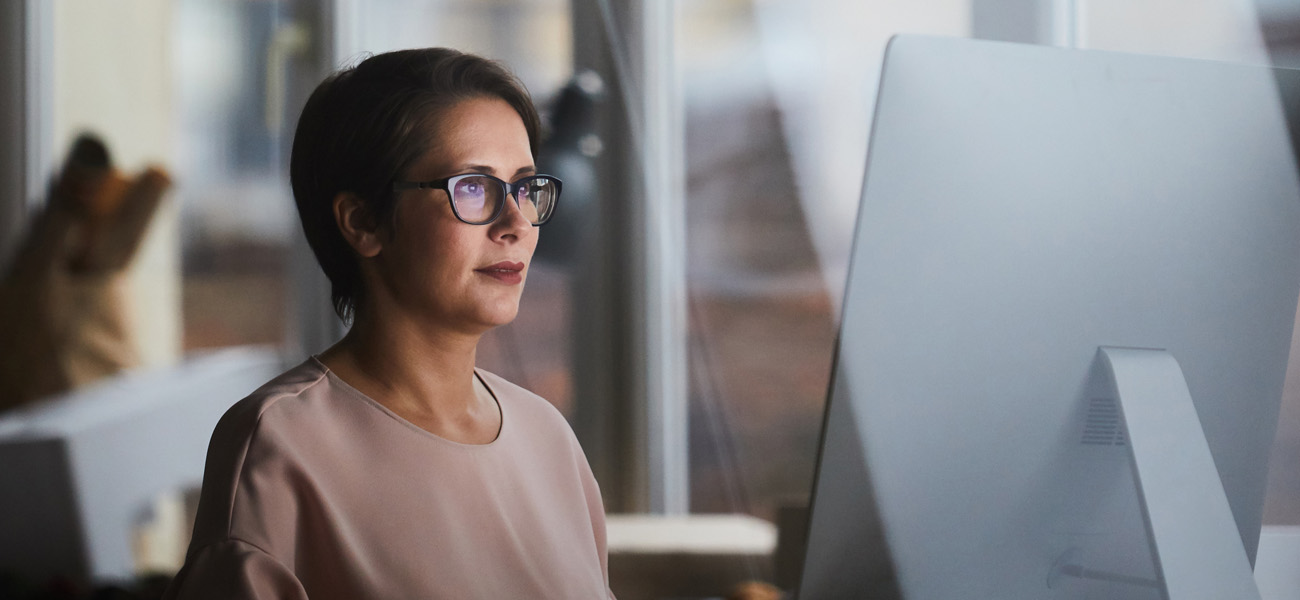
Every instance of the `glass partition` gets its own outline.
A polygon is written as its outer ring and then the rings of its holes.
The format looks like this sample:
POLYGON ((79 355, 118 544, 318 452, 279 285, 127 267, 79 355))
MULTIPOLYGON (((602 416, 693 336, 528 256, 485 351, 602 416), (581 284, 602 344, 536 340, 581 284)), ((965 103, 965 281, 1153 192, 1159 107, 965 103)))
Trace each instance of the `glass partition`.
POLYGON ((741 512, 775 520, 780 507, 806 505, 811 484, 845 275, 864 166, 880 64, 890 35, 901 32, 969 36, 970 6, 963 0, 931 0, 924 2, 821 0, 811 3, 713 0, 682 3, 680 51, 685 108, 687 266, 691 387, 691 508, 693 512, 741 512))

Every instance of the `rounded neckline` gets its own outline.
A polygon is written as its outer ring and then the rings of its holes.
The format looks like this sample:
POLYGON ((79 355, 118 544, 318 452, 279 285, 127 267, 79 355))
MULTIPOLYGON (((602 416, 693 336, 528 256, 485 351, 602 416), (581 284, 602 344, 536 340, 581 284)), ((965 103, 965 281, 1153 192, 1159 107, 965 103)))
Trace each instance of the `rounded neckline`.
POLYGON ((499 396, 476 366, 474 370, 475 377, 485 388, 496 404, 500 421, 497 433, 492 441, 481 444, 473 444, 454 441, 427 430, 415 424, 353 386, 339 376, 315 355, 310 355, 310 361, 321 370, 329 381, 346 392, 357 397, 373 407, 381 411, 401 424, 417 433, 441 443, 464 449, 487 448, 496 446, 506 434, 506 419, 504 407, 499 396))

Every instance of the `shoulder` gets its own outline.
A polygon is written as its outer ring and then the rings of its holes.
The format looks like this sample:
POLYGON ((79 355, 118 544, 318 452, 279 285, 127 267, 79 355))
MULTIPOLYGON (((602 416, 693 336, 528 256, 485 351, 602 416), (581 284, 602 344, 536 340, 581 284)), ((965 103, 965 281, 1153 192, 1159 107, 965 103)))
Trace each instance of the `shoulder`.
POLYGON ((563 464, 568 465, 582 485, 589 506, 598 506, 603 520, 603 509, 598 488, 582 447, 564 415, 547 400, 497 375, 477 368, 478 373, 497 396, 502 406, 504 425, 510 428, 510 447, 518 451, 527 453, 528 460, 540 462, 550 461, 553 466, 563 464))
POLYGON ((209 443, 199 510, 194 532, 195 541, 223 540, 231 533, 234 518, 233 507, 249 472, 276 463, 286 454, 281 447, 296 437, 288 433, 300 419, 291 413, 304 412, 304 406, 321 403, 312 398, 328 394, 324 367, 312 359, 276 377, 233 405, 217 423, 209 443))
POLYGON ((576 439, 568 422, 562 413, 552 404, 542 397, 495 374, 480 368, 475 370, 500 403, 504 418, 527 424, 527 429, 531 432, 549 437, 563 437, 576 443, 576 439))
POLYGON ((235 404, 224 414, 217 427, 217 433, 229 433, 246 432, 255 427, 265 414, 276 409, 284 410, 290 407, 283 406, 315 391, 322 391, 326 388, 327 370, 318 362, 312 358, 290 369, 269 381, 235 404))
POLYGON ((243 447, 254 436, 266 415, 282 412, 291 404, 318 389, 323 389, 327 373, 323 366, 313 360, 309 360, 272 379, 230 407, 218 422, 212 437, 210 452, 222 445, 233 443, 243 447))
POLYGON ((567 423, 562 414, 550 402, 534 393, 502 377, 484 369, 477 368, 476 372, 498 400, 506 408, 535 414, 535 416, 567 423))
POLYGON ((297 463, 327 452, 331 441, 343 437, 351 439, 350 432, 372 409, 348 395, 350 390, 333 382, 327 368, 313 358, 308 360, 271 380, 232 406, 218 422, 210 442, 208 468, 227 466, 233 470, 224 474, 234 479, 251 469, 276 464, 286 460, 297 463))

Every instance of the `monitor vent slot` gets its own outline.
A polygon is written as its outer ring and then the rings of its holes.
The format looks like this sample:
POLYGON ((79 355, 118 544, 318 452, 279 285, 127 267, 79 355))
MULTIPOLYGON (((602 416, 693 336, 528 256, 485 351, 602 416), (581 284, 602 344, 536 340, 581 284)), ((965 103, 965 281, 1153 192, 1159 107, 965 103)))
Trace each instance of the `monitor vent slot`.
POLYGON ((1121 446, 1125 445, 1124 433, 1120 421, 1119 409, 1114 398, 1094 398, 1089 400, 1082 440, 1082 444, 1086 445, 1107 446, 1121 446))

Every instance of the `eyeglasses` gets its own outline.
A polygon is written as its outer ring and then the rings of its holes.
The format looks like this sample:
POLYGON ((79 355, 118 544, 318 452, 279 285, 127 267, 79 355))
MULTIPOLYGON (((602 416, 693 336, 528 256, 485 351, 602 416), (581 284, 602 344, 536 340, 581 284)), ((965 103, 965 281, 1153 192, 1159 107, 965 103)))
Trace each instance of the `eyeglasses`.
POLYGON ((542 225, 550 218, 560 195, 562 183, 558 178, 548 175, 531 175, 510 183, 486 174, 465 174, 426 182, 394 182, 393 190, 398 191, 414 189, 440 189, 448 193, 455 216, 462 222, 472 225, 484 225, 494 222, 503 211, 506 197, 513 197, 523 216, 534 226, 542 225))

